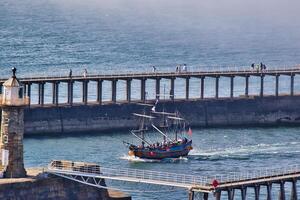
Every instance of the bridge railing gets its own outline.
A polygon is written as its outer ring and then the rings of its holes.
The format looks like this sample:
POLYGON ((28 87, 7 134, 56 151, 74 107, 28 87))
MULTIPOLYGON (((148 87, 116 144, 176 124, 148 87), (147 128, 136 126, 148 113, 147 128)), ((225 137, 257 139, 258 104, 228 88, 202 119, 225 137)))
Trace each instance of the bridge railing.
POLYGON ((174 183, 178 184, 195 185, 199 185, 203 186, 208 184, 207 182, 207 178, 205 177, 196 176, 183 174, 172 173, 164 172, 160 172, 148 170, 130 169, 128 168, 122 169, 102 168, 101 167, 101 171, 105 176, 116 177, 126 177, 135 179, 139 179, 152 181, 156 181, 174 183))
POLYGON ((78 175, 97 176, 110 179, 121 180, 126 180, 131 181, 138 180, 146 182, 159 182, 167 184, 168 183, 172 183, 176 185, 181 184, 183 187, 202 186, 208 185, 208 178, 204 177, 182 174, 145 170, 125 168, 114 168, 100 167, 99 165, 91 163, 76 162, 68 161, 64 161, 56 160, 58 161, 53 161, 48 165, 48 169, 52 172, 74 174, 78 175))
POLYGON ((218 180, 218 182, 223 183, 231 183, 243 181, 260 179, 264 179, 280 177, 288 175, 292 175, 300 172, 300 166, 298 165, 294 165, 283 168, 268 168, 259 170, 255 170, 240 172, 236 172, 226 173, 226 175, 217 175, 208 179, 213 180, 218 180))
POLYGON ((237 182, 255 180, 261 180, 285 176, 293 175, 300 172, 300 165, 295 165, 283 168, 275 168, 242 172, 238 172, 226 173, 226 175, 219 175, 206 177, 204 176, 198 176, 183 174, 176 173, 162 172, 147 170, 134 169, 126 168, 116 168, 100 167, 99 165, 92 163, 77 162, 67 161, 52 161, 48 166, 49 171, 63 174, 66 173, 68 174, 98 177, 111 179, 123 181, 131 181, 138 182, 153 183, 186 187, 208 186, 212 185, 213 180, 217 180, 221 184, 233 183, 237 182))

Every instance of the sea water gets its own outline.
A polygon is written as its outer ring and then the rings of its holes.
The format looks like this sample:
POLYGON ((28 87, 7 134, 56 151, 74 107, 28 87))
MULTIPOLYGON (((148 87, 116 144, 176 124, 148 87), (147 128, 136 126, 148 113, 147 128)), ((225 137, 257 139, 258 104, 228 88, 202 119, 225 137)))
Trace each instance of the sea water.
MULTIPOLYGON (((89 74, 151 72, 154 64, 158 71, 175 71, 175 67, 180 64, 187 64, 188 70, 233 69, 249 69, 251 63, 265 63, 267 68, 297 66, 300 62, 300 40, 299 1, 292 0, 287 2, 281 1, 236 0, 218 1, 145 0, 89 0, 85 1, 73 0, 0 0, 0 75, 2 79, 9 76, 11 67, 17 67, 19 76, 56 76, 67 75, 71 68, 74 74, 81 74, 85 68, 89 74)), ((252 171, 274 167, 284 168, 300 162, 300 139, 299 128, 280 127, 276 128, 248 128, 243 127, 236 129, 209 129, 193 130, 193 149, 187 158, 165 160, 160 162, 127 157, 127 149, 122 142, 135 140, 128 132, 101 132, 97 134, 53 135, 25 137, 25 167, 45 166, 53 159, 62 159, 93 162, 116 168, 123 167, 171 172, 183 174, 194 174, 202 176, 225 175, 233 171, 240 172, 251 169, 252 171)), ((133 199, 185 199, 188 193, 183 190, 139 184, 106 181, 110 185, 132 190, 133 199)), ((220 84, 220 95, 229 95, 229 81, 221 79, 220 84)), ((266 77, 265 91, 271 95, 274 90, 274 78, 266 77)), ((280 91, 287 93, 290 81, 287 77, 280 77, 280 91)), ((208 78, 206 86, 207 96, 213 96, 214 81, 208 78)), ((260 80, 253 78, 250 82, 250 93, 255 93, 260 80)), ((196 86, 199 80, 191 80, 191 96, 198 95, 196 86)), ((295 76, 295 94, 300 92, 300 79, 295 76)), ((234 95, 241 95, 244 89, 237 84, 234 95)), ((183 90, 176 86, 176 94, 184 96, 183 90)), ((253 199, 253 192, 249 191, 248 195, 253 199)), ((167 82, 160 84, 169 86, 167 82)), ((150 83, 147 87, 152 87, 150 83)))

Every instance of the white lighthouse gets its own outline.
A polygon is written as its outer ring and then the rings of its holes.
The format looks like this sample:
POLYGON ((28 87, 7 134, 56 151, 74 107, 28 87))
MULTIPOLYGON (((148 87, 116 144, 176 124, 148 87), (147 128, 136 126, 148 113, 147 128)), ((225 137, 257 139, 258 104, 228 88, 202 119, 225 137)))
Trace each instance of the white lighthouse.
POLYGON ((3 83, 3 93, 0 97, 0 105, 2 110, 1 125, 1 134, 0 143, 1 157, 0 155, 1 163, 1 168, 3 176, 6 177, 20 178, 26 176, 26 172, 24 167, 23 156, 23 145, 24 123, 24 107, 28 105, 29 99, 23 96, 23 92, 19 82, 16 76, 16 68, 12 68, 13 76, 3 83))

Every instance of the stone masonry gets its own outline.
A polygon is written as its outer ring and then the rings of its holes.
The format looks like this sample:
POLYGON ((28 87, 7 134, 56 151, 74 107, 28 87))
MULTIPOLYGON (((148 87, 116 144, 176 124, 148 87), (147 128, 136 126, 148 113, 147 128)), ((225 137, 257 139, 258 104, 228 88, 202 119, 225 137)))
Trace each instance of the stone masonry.
POLYGON ((23 145, 24 123, 24 112, 22 107, 2 107, 1 134, 1 139, 0 148, 5 149, 9 151, 8 161, 8 165, 6 170, 3 177, 11 178, 9 177, 17 178, 26 176, 26 172, 24 168, 23 155, 23 145))

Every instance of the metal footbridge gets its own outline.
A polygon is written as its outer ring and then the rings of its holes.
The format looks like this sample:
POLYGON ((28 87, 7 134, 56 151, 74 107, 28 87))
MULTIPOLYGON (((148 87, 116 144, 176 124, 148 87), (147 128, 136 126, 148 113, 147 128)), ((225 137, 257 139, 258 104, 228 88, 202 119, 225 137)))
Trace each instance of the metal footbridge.
POLYGON ((189 199, 192 200, 198 196, 202 199, 208 199, 208 195, 211 194, 218 200, 221 196, 221 192, 227 192, 228 196, 228 200, 232 200, 234 197, 234 191, 240 189, 242 200, 246 199, 246 194, 247 188, 254 188, 255 200, 259 199, 261 187, 266 187, 267 199, 272 200, 272 185, 277 184, 280 186, 279 199, 285 200, 285 191, 284 187, 286 182, 290 182, 292 186, 291 193, 291 200, 297 200, 297 182, 300 178, 300 165, 293 166, 283 169, 266 169, 258 171, 249 171, 241 173, 230 173, 225 175, 211 176, 202 176, 183 174, 164 172, 126 168, 116 168, 104 167, 94 163, 76 162, 60 160, 55 160, 50 163, 47 168, 47 172, 55 175, 96 187, 102 187, 101 179, 150 184, 188 189, 189 193, 189 199))
POLYGON ((66 161, 53 161, 48 165, 47 172, 53 174, 77 181, 92 184, 96 186, 100 184, 99 179, 105 179, 121 181, 151 184, 167 186, 190 189, 193 188, 197 188, 197 190, 204 192, 210 190, 210 186, 206 184, 208 180, 202 177, 190 175, 173 173, 144 170, 135 169, 127 168, 113 168, 103 167, 97 164, 91 163, 78 162, 66 161))

